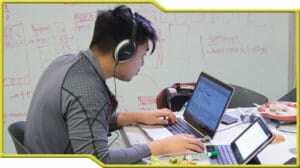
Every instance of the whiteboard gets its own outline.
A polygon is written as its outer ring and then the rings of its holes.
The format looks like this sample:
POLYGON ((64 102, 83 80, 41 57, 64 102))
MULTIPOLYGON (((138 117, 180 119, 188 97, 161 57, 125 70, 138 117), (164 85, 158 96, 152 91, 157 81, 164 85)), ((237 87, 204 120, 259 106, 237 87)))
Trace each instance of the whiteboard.
MULTIPOLYGON (((295 52, 289 51, 295 48, 295 43, 291 38, 291 31, 295 32, 295 27, 289 22, 296 22, 290 19, 293 13, 257 13, 253 12, 245 13, 222 13, 218 12, 212 13, 205 12, 175 13, 164 12, 150 4, 128 4, 132 9, 151 20, 159 36, 159 40, 156 51, 153 55, 145 57, 145 64, 138 75, 129 83, 116 80, 117 97, 119 101, 118 111, 135 111, 156 109, 155 98, 160 90, 176 82, 187 82, 196 81, 200 72, 204 71, 226 82, 242 86, 256 91, 265 95, 271 100, 276 100, 288 91, 289 77, 289 60, 295 59, 295 52)), ((91 39, 97 9, 112 9, 115 4, 82 4, 76 3, 48 4, 4 4, 4 120, 4 153, 15 153, 14 148, 7 131, 8 124, 18 120, 25 120, 32 95, 40 76, 49 63, 58 56, 67 53, 76 53, 81 50, 87 49, 91 39)), ((107 80, 110 87, 114 93, 114 85, 113 80, 107 80)))

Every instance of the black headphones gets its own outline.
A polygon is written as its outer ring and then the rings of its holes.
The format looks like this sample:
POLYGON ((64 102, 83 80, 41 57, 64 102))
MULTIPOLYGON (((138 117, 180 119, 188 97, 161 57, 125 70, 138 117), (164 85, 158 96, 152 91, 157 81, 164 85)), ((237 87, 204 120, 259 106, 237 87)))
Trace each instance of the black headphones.
POLYGON ((135 38, 136 38, 137 25, 135 19, 135 14, 132 9, 125 6, 122 6, 121 9, 126 9, 131 12, 130 13, 132 22, 132 31, 130 39, 125 39, 121 41, 116 45, 113 55, 115 60, 120 63, 128 61, 134 54, 136 50, 135 38))

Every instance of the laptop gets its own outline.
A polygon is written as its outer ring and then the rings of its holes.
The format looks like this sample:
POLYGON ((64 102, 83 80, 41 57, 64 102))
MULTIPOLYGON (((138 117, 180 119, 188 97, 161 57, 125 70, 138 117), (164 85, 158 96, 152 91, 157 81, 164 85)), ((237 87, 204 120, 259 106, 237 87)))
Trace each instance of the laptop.
MULTIPOLYGON (((213 164, 245 164, 255 158, 257 154, 261 151, 270 143, 271 143, 275 136, 270 130, 261 117, 257 117, 257 119, 249 126, 236 138, 232 141, 230 145, 207 145, 205 149, 209 152, 213 150, 218 152, 218 156, 209 160, 213 164)), ((253 162, 253 164, 257 164, 257 162, 253 162)))
POLYGON ((217 128, 233 94, 234 89, 229 85, 204 72, 201 72, 198 78, 193 94, 188 103, 188 104, 183 113, 183 115, 177 116, 177 123, 164 126, 158 125, 148 125, 138 124, 138 127, 152 140, 156 140, 168 137, 177 134, 184 133, 193 134, 197 137, 206 141, 208 141, 213 138, 216 132, 217 128))

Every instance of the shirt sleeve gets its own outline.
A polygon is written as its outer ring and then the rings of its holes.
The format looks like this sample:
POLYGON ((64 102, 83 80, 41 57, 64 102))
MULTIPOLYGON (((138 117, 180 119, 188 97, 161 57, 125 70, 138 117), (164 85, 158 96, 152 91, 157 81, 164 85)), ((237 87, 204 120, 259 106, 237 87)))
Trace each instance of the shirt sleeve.
POLYGON ((69 137, 72 148, 74 153, 79 154, 92 154, 96 156, 99 160, 106 164, 127 164, 139 162, 143 158, 151 155, 150 149, 145 144, 141 144, 133 146, 129 148, 120 149, 116 150, 109 150, 108 139, 109 127, 116 128, 116 123, 118 114, 116 112, 109 121, 108 113, 109 107, 108 103, 105 98, 97 95, 97 100, 90 96, 90 100, 83 100, 84 96, 77 97, 69 91, 63 88, 62 97, 62 106, 63 114, 65 118, 69 133, 69 137), (87 106, 84 102, 88 102, 90 101, 97 101, 97 103, 90 102, 87 106), (109 123, 111 120, 113 123, 109 123))
POLYGON ((120 113, 114 112, 110 118, 109 127, 109 131, 112 132, 110 131, 114 131, 120 128, 118 126, 117 124, 117 121, 119 114, 120 113))

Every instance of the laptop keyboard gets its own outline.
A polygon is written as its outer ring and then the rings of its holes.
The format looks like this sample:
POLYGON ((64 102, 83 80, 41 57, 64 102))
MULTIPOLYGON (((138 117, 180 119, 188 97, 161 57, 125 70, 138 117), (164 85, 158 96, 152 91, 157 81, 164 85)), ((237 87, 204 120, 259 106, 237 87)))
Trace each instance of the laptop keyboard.
POLYGON ((230 145, 207 145, 206 148, 207 152, 209 152, 214 151, 214 150, 218 152, 218 156, 215 158, 211 158, 211 163, 214 164, 237 164, 237 162, 232 151, 230 147, 230 145))
POLYGON ((175 124, 170 124, 165 126, 167 129, 175 135, 178 134, 194 134, 196 137, 201 138, 204 136, 202 135, 201 134, 197 132, 193 129, 181 118, 177 118, 177 120, 175 124))

